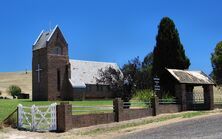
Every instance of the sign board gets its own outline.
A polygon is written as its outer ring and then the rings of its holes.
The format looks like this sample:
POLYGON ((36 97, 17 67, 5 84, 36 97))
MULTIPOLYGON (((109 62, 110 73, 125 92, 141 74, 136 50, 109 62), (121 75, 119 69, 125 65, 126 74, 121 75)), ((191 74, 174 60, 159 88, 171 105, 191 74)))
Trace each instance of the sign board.
POLYGON ((154 83, 154 91, 160 91, 160 79, 158 77, 154 77, 153 79, 154 83))

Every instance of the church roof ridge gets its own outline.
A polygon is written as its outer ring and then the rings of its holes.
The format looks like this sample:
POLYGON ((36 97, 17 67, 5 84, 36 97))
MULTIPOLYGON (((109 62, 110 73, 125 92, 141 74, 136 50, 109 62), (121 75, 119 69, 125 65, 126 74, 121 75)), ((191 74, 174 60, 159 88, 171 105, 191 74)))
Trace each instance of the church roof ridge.
POLYGON ((43 29, 41 32, 34 43, 33 42, 33 46, 36 45, 36 44, 42 35, 44 31, 43 29))
POLYGON ((86 60, 72 59, 68 59, 71 61, 84 62, 95 63, 108 64, 116 64, 117 66, 117 63, 113 62, 109 62, 95 61, 86 60))
POLYGON ((58 25, 56 25, 50 34, 49 39, 48 37, 47 42, 49 42, 52 36, 56 30, 58 27, 59 29, 58 25))

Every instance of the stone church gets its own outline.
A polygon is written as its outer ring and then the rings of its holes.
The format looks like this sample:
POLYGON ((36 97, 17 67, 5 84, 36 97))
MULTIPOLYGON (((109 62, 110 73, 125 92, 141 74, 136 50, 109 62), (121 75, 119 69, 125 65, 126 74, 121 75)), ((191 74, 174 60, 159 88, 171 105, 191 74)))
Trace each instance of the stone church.
POLYGON ((32 50, 33 54, 32 61, 32 98, 34 101, 45 100, 74 100, 93 99, 112 98, 116 95, 110 90, 109 85, 99 84, 96 82, 99 77, 99 70, 104 69, 110 67, 120 70, 116 63, 97 62, 89 61, 75 60, 69 59, 68 50, 68 44, 65 39, 59 27, 57 26, 51 31, 46 32, 42 31, 35 42, 34 42, 32 50))

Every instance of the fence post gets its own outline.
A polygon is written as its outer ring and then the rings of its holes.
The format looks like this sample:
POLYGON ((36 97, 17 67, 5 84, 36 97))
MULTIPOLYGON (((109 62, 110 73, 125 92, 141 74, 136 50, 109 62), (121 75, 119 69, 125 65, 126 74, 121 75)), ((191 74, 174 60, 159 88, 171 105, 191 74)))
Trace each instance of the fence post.
POLYGON ((18 104, 17 109, 17 127, 20 128, 22 127, 23 116, 22 115, 22 105, 20 104, 18 104))
POLYGON ((158 114, 159 100, 160 99, 156 96, 154 96, 151 100, 151 104, 153 111, 152 115, 153 113, 153 116, 159 115, 158 114))
POLYGON ((72 128, 72 124, 76 124, 72 122, 72 105, 71 105, 67 102, 61 102, 60 105, 57 105, 56 108, 57 125, 57 131, 62 132, 64 132, 72 128))
POLYGON ((33 130, 34 132, 35 128, 35 105, 32 105, 31 110, 31 114, 32 116, 31 121, 32 119, 31 124, 31 130, 33 130))
POLYGON ((51 112, 50 110, 51 114, 51 119, 50 130, 56 130, 57 129, 57 125, 55 124, 57 124, 56 117, 56 105, 58 104, 54 103, 50 105, 51 112))
POLYGON ((113 104, 115 116, 115 121, 117 122, 121 121, 121 114, 123 111, 123 100, 122 102, 121 98, 116 98, 113 100, 113 104))

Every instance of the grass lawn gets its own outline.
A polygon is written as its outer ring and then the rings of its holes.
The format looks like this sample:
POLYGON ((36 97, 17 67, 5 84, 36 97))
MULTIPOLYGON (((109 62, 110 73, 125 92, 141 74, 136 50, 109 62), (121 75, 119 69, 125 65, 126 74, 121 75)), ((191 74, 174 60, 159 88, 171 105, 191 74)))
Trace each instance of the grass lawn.
MULTIPOLYGON (((18 104, 21 104, 25 106, 32 106, 34 103, 36 106, 41 105, 48 105, 56 102, 58 104, 61 102, 59 101, 32 101, 28 99, 24 99, 18 100, 19 99, 11 100, 6 100, 2 99, 1 101, 0 99, 0 122, 4 120, 7 116, 15 110, 18 104)), ((111 100, 88 100, 86 101, 69 101, 70 104, 78 106, 112 106, 113 101, 111 100)))

